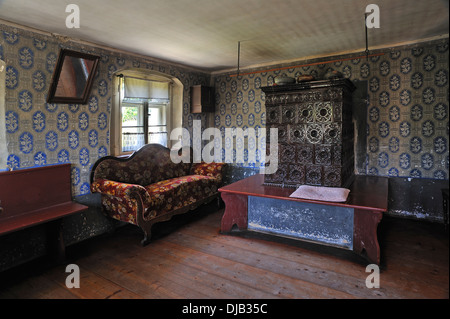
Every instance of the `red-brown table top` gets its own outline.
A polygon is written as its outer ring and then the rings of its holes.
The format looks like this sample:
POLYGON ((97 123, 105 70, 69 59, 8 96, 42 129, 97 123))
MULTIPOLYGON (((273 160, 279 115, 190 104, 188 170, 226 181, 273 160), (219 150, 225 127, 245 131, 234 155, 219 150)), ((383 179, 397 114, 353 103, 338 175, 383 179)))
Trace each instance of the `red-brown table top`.
POLYGON ((359 175, 356 176, 351 186, 349 187, 350 191, 346 202, 330 202, 288 197, 297 189, 292 187, 281 187, 264 185, 264 174, 257 174, 252 176, 220 188, 219 191, 223 193, 230 193, 279 199, 289 200, 312 203, 327 205, 356 208, 361 209, 386 212, 388 207, 388 178, 384 177, 359 175))

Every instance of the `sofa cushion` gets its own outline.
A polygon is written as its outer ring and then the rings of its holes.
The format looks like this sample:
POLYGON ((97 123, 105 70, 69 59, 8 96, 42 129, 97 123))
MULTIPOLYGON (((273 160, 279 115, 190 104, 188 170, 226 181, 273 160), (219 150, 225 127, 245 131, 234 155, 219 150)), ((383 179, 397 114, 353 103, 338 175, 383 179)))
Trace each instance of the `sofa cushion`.
POLYGON ((217 192, 218 183, 216 178, 210 176, 198 175, 187 175, 154 183, 145 187, 149 195, 150 200, 145 203, 146 209, 143 219, 148 220, 164 213, 181 208, 194 203, 197 201, 216 194, 217 192))

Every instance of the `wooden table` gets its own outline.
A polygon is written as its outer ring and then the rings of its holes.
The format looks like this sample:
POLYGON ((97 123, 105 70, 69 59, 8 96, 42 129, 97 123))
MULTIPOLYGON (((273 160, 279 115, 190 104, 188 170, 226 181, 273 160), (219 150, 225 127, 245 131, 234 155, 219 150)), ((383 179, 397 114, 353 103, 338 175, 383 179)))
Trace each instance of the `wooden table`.
POLYGON ((340 225, 344 228, 350 228, 350 239, 334 243, 319 239, 318 243, 349 249, 366 258, 372 263, 380 264, 380 249, 377 236, 377 227, 388 207, 388 179, 384 177, 366 176, 356 176, 354 181, 350 187, 350 193, 345 203, 329 202, 288 197, 296 188, 279 187, 263 185, 264 175, 258 174, 218 189, 225 203, 225 210, 221 223, 221 232, 226 233, 236 229, 266 232, 302 240, 311 240, 311 237, 305 236, 300 230, 296 233, 295 229, 290 231, 287 235, 270 227, 260 227, 252 228, 249 222, 249 214, 254 215, 254 210, 266 209, 266 213, 275 209, 276 214, 286 215, 286 209, 295 212, 302 219, 301 210, 307 210, 309 219, 314 224, 316 233, 318 225, 326 225, 329 220, 335 223, 327 225, 333 230, 340 231, 336 225, 340 225), (331 214, 326 218, 322 217, 314 222, 314 216, 323 215, 331 214), (340 218, 346 214, 351 217, 344 223, 340 218))

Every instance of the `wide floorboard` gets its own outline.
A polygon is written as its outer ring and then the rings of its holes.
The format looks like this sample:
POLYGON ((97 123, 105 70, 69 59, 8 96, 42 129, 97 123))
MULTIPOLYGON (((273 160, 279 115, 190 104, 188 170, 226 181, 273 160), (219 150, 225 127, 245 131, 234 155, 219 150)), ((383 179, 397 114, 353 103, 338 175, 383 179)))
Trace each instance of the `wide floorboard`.
POLYGON ((223 212, 208 204, 190 216, 185 215, 155 226, 153 241, 145 247, 140 246, 141 232, 132 225, 119 228, 112 234, 101 236, 67 248, 67 262, 61 265, 31 264, 0 274, 0 298, 101 299, 115 298, 120 299, 272 299, 280 298, 297 299, 352 299, 356 298, 421 299, 449 299, 449 245, 448 234, 442 225, 388 217, 383 218, 379 226, 379 236, 382 254, 382 261, 379 288, 367 288, 365 279, 373 273, 366 271, 367 262, 349 251, 283 238, 278 238, 250 232, 230 235, 220 234, 220 222, 223 212), (66 271, 67 264, 76 264, 80 270, 80 288, 66 288, 66 280, 69 275, 66 271))

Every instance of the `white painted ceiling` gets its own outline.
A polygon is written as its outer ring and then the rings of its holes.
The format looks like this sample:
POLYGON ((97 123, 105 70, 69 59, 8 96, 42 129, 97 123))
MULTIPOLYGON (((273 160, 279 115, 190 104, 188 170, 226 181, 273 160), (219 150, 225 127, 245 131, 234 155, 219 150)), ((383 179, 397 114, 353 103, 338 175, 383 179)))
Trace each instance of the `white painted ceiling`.
POLYGON ((147 56, 179 63, 207 71, 227 70, 237 67, 238 51, 238 42, 241 42, 240 64, 241 68, 259 64, 268 64, 292 60, 365 50, 364 14, 367 4, 376 3, 380 10, 380 29, 368 29, 369 48, 387 47, 449 35, 449 0, 443 0, 68 0, 0 0, 0 19, 29 27, 147 56), (66 28, 66 6, 71 3, 77 4, 80 9, 80 28, 66 28))

